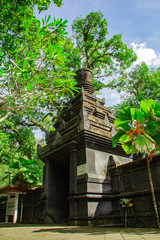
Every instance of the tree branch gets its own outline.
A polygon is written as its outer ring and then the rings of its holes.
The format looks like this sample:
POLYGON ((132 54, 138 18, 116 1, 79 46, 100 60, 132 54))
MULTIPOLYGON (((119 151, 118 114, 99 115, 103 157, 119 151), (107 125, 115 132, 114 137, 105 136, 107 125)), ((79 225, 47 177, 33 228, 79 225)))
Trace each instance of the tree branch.
POLYGON ((7 114, 0 119, 0 124, 2 122, 11 115, 11 112, 7 112, 9 113, 5 113, 7 114))
POLYGON ((7 100, 5 99, 7 98, 2 95, 0 95, 0 99, 5 100, 7 100))

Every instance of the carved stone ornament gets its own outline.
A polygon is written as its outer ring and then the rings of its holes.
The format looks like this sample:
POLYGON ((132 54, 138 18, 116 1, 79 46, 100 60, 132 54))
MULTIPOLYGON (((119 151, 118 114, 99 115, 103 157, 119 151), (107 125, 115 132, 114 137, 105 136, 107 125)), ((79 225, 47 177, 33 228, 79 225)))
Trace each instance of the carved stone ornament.
POLYGON ((92 115, 95 115, 97 112, 97 107, 95 107, 92 111, 92 115))
POLYGON ((91 126, 90 125, 90 121, 88 120, 86 121, 85 122, 85 128, 86 130, 90 130, 91 126))
POLYGON ((85 95, 85 91, 83 85, 81 89, 82 95, 85 95))
POLYGON ((37 153, 38 155, 42 153, 41 152, 42 148, 40 144, 37 144, 37 153))
POLYGON ((59 129, 60 131, 64 129, 65 129, 66 123, 63 119, 59 120, 61 121, 59 129))
POLYGON ((80 110, 80 118, 79 131, 86 129, 86 130, 90 130, 90 122, 88 118, 88 114, 85 108, 84 108, 80 110))
POLYGON ((85 108, 83 108, 83 115, 84 123, 84 127, 86 130, 90 130, 90 122, 88 118, 88 114, 85 108))
POLYGON ((60 142, 61 134, 58 132, 57 132, 54 139, 53 144, 54 145, 60 142))
POLYGON ((102 98, 103 105, 105 105, 105 98, 102 98))
POLYGON ((106 113, 104 120, 105 123, 107 127, 110 127, 110 122, 107 114, 106 113))
POLYGON ((98 99, 96 102, 97 107, 98 106, 100 106, 101 105, 98 99))
POLYGON ((114 126, 113 126, 111 130, 111 136, 114 137, 116 135, 117 131, 114 126))

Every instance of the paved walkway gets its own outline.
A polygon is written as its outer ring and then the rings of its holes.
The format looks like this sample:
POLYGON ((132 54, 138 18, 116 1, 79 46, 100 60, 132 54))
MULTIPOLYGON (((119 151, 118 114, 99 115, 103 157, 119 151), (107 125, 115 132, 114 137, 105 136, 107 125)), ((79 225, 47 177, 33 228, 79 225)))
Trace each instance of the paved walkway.
POLYGON ((145 240, 143 239, 150 240, 160 240, 160 230, 154 229, 126 228, 128 229, 120 228, 103 228, 87 227, 65 226, 60 226, 56 225, 52 226, 37 225, 11 224, 0 224, 0 239, 7 240, 145 240))

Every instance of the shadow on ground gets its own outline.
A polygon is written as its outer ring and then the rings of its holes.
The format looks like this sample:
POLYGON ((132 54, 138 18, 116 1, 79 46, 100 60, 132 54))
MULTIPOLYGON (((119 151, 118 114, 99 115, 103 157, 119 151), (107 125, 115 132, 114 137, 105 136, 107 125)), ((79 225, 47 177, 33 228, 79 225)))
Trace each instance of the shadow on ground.
MULTIPOLYGON (((102 235, 106 233, 106 229, 99 228, 87 227, 57 227, 53 228, 42 228, 38 230, 32 231, 35 232, 47 232, 62 233, 62 234, 66 233, 73 234, 78 234, 76 233, 80 234, 83 233, 91 235, 92 234, 97 235, 101 235, 102 233, 102 235)), ((119 232, 119 230, 114 229, 114 232, 119 232)), ((109 229, 111 230, 107 231, 108 232, 113 232, 113 230, 109 229)))
POLYGON ((95 235, 107 234, 122 233, 133 234, 133 233, 138 235, 142 235, 146 233, 147 234, 155 234, 159 233, 160 235, 160 230, 156 229, 143 229, 137 228, 139 229, 133 228, 105 228, 87 227, 71 227, 67 226, 69 227, 63 227, 45 228, 41 228, 32 232, 47 232, 60 233, 65 234, 63 233, 76 234, 84 233, 90 235, 94 234, 95 235))

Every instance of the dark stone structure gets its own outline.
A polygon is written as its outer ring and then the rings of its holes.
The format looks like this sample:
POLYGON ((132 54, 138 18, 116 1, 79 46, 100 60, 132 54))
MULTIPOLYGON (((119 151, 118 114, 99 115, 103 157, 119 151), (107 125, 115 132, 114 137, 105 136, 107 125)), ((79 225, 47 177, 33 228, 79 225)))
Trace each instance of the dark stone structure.
MULTIPOLYGON (((124 212, 120 204, 120 198, 127 198, 132 199, 133 206, 128 211, 128 226, 133 227, 156 227, 156 219, 154 210, 153 205, 151 192, 146 163, 146 159, 144 159, 125 164, 117 167, 113 165, 109 168, 109 172, 112 180, 112 191, 111 195, 114 214, 115 222, 120 223, 124 223, 124 212)), ((157 205, 158 207, 158 211, 160 214, 160 155, 154 157, 152 162, 150 164, 152 176, 153 183, 155 191, 157 205)))
MULTIPOLYGON (((25 194, 24 196, 23 194, 23 215, 22 222, 25 223, 43 223, 44 216, 45 212, 44 211, 43 202, 41 202, 42 187, 38 187, 34 189, 33 189, 25 194)), ((22 197, 22 195, 20 195, 19 204, 19 216, 18 220, 20 220, 20 205, 22 197)))
POLYGON ((92 72, 88 69, 82 69, 77 72, 76 78, 78 83, 77 86, 81 88, 80 92, 76 94, 74 98, 68 103, 68 107, 63 110, 59 116, 58 120, 54 126, 56 131, 48 134, 46 138, 47 144, 44 148, 38 147, 38 154, 41 160, 45 163, 42 201, 44 205, 45 217, 44 222, 68 222, 76 224, 90 224, 91 221, 96 223, 101 222, 110 222, 114 221, 112 201, 108 196, 112 190, 111 183, 111 179, 108 170, 108 166, 114 161, 118 165, 126 163, 130 161, 125 154, 120 145, 115 148, 112 147, 112 136, 116 133, 116 129, 113 123, 114 119, 109 109, 104 106, 104 101, 95 96, 92 81, 92 72))

